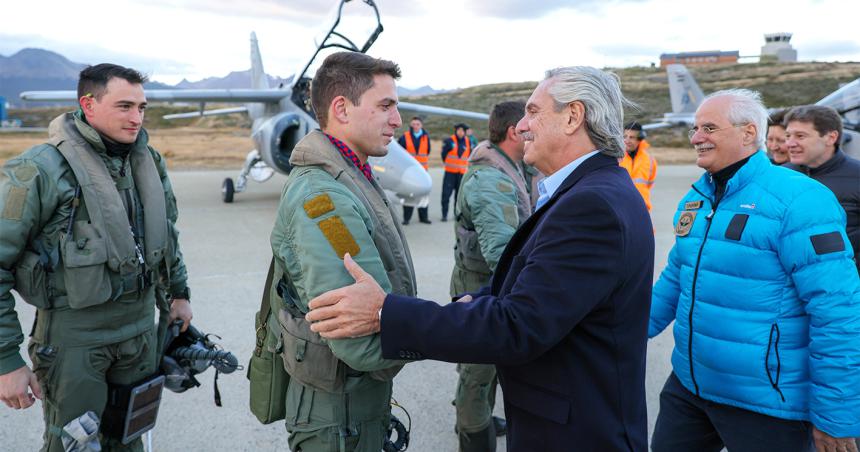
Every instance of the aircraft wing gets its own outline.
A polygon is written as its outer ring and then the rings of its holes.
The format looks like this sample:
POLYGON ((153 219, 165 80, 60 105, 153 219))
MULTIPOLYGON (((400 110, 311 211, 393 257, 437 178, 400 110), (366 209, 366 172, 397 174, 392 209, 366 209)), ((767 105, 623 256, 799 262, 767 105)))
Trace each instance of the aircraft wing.
POLYGON ((421 113, 434 114, 448 116, 457 116, 471 119, 488 120, 489 114, 440 107, 430 106, 405 102, 399 102, 397 105, 398 109, 421 113))
POLYGON ((676 124, 665 122, 659 122, 657 123, 651 123, 642 125, 643 130, 650 130, 674 126, 678 124, 676 124))
MULTIPOLYGON (((208 89, 144 90, 148 101, 177 102, 222 102, 249 103, 253 102, 266 103, 273 103, 278 102, 285 97, 289 96, 289 91, 281 89, 273 88, 271 89, 208 89)), ((67 91, 27 91, 20 94, 21 99, 29 101, 66 101, 73 102, 77 101, 76 91, 69 90, 67 91)))
POLYGON ((213 116, 247 112, 249 108, 242 106, 244 107, 237 107, 198 111, 164 115, 163 118, 167 120, 178 119, 191 118, 205 116, 213 116))

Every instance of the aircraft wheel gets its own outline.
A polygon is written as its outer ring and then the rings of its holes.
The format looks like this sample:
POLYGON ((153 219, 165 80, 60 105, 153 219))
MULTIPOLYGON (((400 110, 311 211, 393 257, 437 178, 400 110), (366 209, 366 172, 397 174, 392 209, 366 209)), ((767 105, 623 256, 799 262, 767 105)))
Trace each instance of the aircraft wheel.
POLYGON ((235 190, 234 189, 234 184, 231 178, 226 178, 222 184, 222 198, 223 202, 232 204, 235 190))

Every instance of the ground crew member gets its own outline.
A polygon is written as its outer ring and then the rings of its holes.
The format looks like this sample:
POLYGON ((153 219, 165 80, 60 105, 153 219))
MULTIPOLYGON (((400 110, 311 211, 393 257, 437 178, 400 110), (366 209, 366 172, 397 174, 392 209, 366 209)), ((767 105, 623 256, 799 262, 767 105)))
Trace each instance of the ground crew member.
MULTIPOLYGON (((522 102, 503 102, 494 107, 489 119, 489 140, 480 143, 469 157, 469 170, 463 178, 455 207, 455 264, 451 279, 451 296, 476 292, 489 283, 499 258, 514 232, 529 216, 532 210, 530 193, 523 162, 524 140, 515 130, 516 124, 523 115, 526 105, 522 102)), ((504 433, 504 420, 492 417, 497 380, 495 366, 491 364, 457 364, 459 378, 455 401, 457 417, 456 426, 461 452, 496 451, 496 436, 504 433)))
MULTIPOLYGON (((398 140, 399 144, 411 154, 422 166, 425 170, 429 170, 429 155, 431 147, 429 134, 423 128, 423 121, 417 116, 411 119, 410 126, 410 130, 403 134, 398 140)), ((431 224, 428 215, 429 195, 423 198, 419 201, 418 212, 420 222, 426 224, 431 224)), ((414 206, 408 205, 403 205, 403 217, 402 224, 407 226, 412 216, 414 206)))
POLYGON ((652 207, 650 193, 657 175, 657 161, 653 158, 648 151, 650 145, 645 139, 647 135, 645 131, 638 122, 632 122, 625 125, 624 136, 624 140, 626 152, 619 164, 627 170, 631 177, 637 190, 641 195, 650 213, 652 207))
POLYGON ((377 452, 381 450, 389 422, 392 380, 403 362, 382 359, 379 335, 351 339, 327 341, 309 330, 310 324, 304 320, 308 301, 326 291, 355 282, 340 261, 347 253, 366 268, 379 284, 397 293, 412 294, 416 292, 413 265, 407 243, 384 192, 372 176, 368 156, 384 156, 394 131, 401 126, 395 82, 401 71, 395 63, 352 52, 338 52, 327 57, 312 81, 312 101, 321 129, 310 133, 297 144, 290 159, 293 168, 284 188, 271 238, 276 270, 271 302, 274 310, 278 309, 284 343, 282 357, 291 379, 286 396, 286 420, 290 450, 307 452, 326 451, 354 451, 377 452))
MULTIPOLYGON (((176 238, 177 205, 162 156, 148 145, 148 136, 142 125, 146 100, 142 84, 147 78, 135 70, 112 64, 100 64, 82 70, 78 85, 79 110, 58 116, 49 126, 49 142, 32 148, 7 162, 3 170, 7 178, 0 185, 0 400, 13 409, 29 408, 37 397, 43 400, 45 427, 43 451, 68 451, 71 431, 99 420, 106 407, 110 387, 135 383, 156 373, 155 305, 158 300, 166 310, 167 299, 171 297, 170 319, 181 318, 187 326, 191 319, 186 271, 176 238), (27 368, 18 351, 23 336, 14 308, 13 289, 38 309, 29 347, 33 370, 27 368)), ((143 450, 139 439, 125 446, 117 439, 101 435, 101 450, 143 450)))
POLYGON ((444 140, 441 157, 443 162, 444 172, 441 203, 442 213, 441 221, 446 221, 449 208, 449 204, 450 198, 453 192, 456 207, 459 186, 463 176, 466 172, 468 168, 468 161, 472 147, 469 139, 464 132, 466 128, 464 124, 458 124, 454 126, 455 133, 444 140))

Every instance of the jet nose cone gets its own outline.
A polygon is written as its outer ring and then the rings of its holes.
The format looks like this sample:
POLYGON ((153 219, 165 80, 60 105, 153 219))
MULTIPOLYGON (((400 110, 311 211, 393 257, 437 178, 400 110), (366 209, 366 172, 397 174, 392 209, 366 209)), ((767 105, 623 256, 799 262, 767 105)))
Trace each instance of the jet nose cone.
POLYGON ((415 165, 408 168, 403 172, 400 183, 401 190, 399 192, 412 198, 420 198, 429 194, 432 187, 432 181, 429 173, 419 166, 415 165))

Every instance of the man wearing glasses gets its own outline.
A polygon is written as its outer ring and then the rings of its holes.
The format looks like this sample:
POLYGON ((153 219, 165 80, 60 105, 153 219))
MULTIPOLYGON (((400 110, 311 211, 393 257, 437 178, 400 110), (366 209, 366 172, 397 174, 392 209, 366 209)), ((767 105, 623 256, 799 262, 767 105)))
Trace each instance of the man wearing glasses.
POLYGON ((649 333, 652 338, 674 321, 673 371, 663 389, 651 447, 654 452, 739 450, 772 451, 858 451, 852 438, 860 435, 860 283, 845 232, 845 215, 834 196, 822 185, 787 169, 771 165, 764 152, 767 113, 757 93, 747 90, 727 90, 712 94, 699 106, 689 138, 697 153, 697 165, 707 171, 680 202, 674 219, 676 240, 665 268, 653 289, 649 333))

